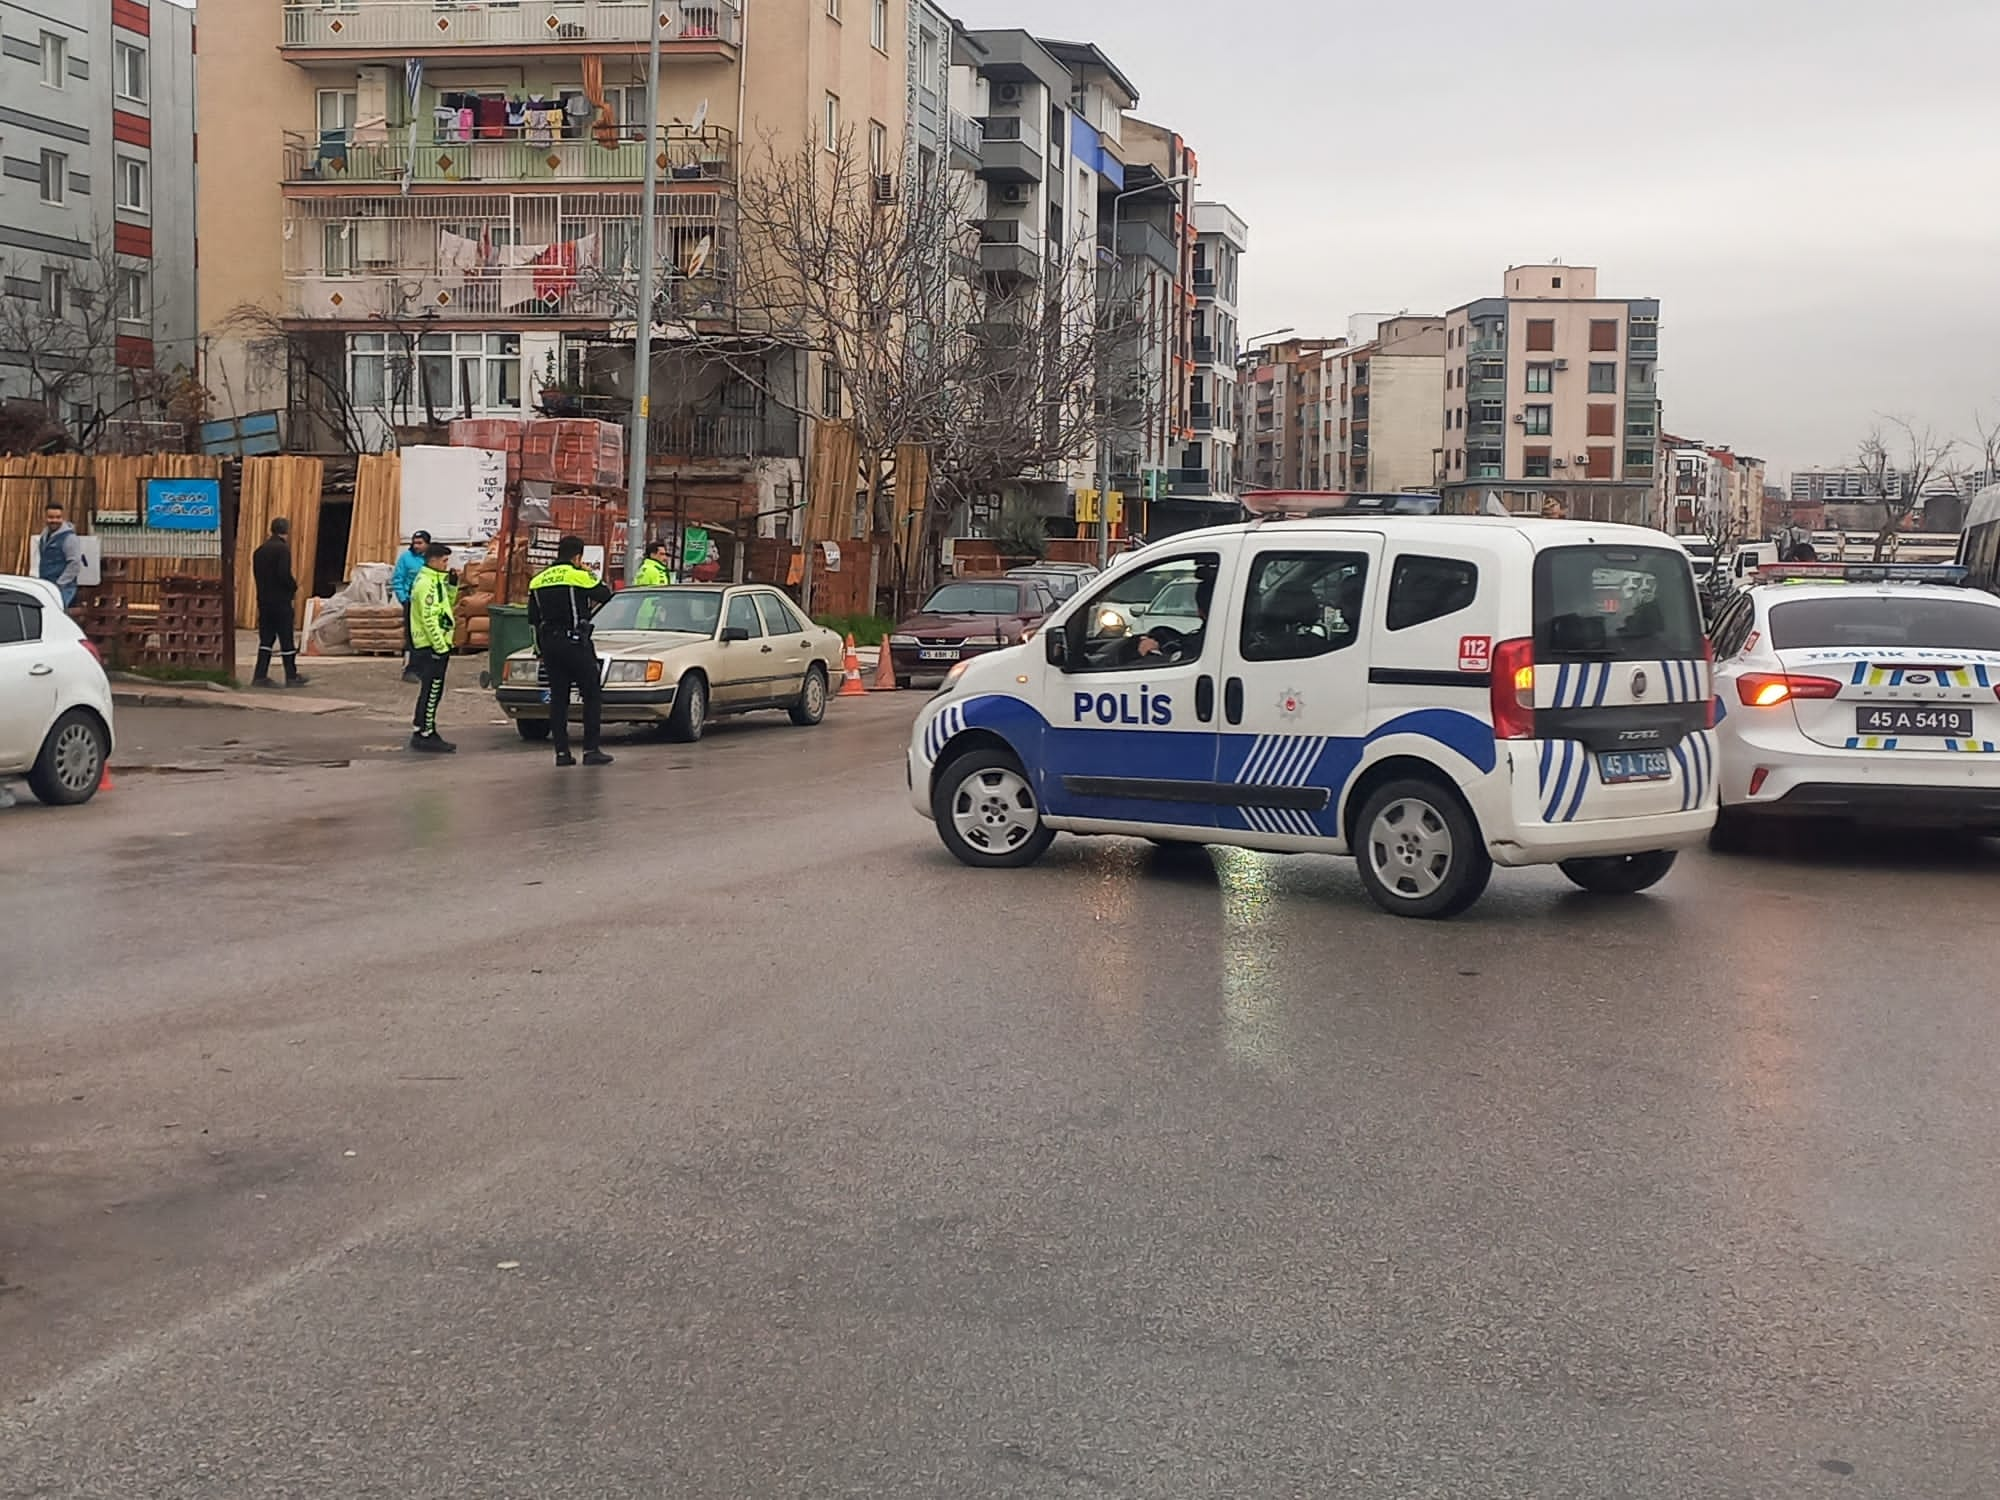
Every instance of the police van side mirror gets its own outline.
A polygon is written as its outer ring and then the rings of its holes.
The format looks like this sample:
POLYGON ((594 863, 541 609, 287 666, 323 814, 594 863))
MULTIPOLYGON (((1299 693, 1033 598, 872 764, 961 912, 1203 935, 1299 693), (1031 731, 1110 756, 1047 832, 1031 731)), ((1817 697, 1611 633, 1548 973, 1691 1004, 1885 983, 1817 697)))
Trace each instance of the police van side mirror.
POLYGON ((1046 659, 1049 664, 1058 668, 1066 669, 1069 657, 1067 632, 1065 628, 1058 628, 1043 631, 1042 638, 1044 642, 1046 659))
POLYGON ((746 627, 727 626, 722 630, 721 641, 725 644, 729 643, 747 641, 750 637, 750 632, 746 627))

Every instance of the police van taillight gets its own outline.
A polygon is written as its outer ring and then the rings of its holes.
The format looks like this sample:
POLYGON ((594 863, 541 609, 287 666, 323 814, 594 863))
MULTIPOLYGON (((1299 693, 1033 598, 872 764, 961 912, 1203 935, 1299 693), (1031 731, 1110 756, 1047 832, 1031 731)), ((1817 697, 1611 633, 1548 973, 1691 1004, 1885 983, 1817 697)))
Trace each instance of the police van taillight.
POLYGON ((1534 737, 1535 675, 1532 639, 1522 638, 1495 643, 1491 653, 1491 712, 1495 737, 1499 739, 1530 739, 1534 737))

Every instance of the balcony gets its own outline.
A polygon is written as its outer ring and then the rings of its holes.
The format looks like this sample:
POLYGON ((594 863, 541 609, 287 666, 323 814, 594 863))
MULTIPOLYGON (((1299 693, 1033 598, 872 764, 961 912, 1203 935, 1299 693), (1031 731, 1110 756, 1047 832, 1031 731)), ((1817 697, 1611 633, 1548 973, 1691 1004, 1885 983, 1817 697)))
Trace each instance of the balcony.
POLYGON ((1166 471, 1166 486, 1169 495, 1183 497, 1203 497, 1212 493, 1211 474, 1207 468, 1175 468, 1166 471))
POLYGON ((952 166, 961 170, 976 171, 982 166, 984 134, 980 121, 954 110, 949 112, 947 126, 952 166))
MULTIPOLYGON (((536 58, 568 52, 639 53, 648 45, 647 25, 656 8, 645 0, 530 0, 524 3, 483 3, 479 0, 325 0, 284 5, 282 49, 297 62, 313 59, 402 61, 407 55, 458 52, 469 58, 536 58)), ((741 27, 736 7, 713 0, 659 7, 663 58, 730 59, 735 55, 741 27)))
MULTIPOLYGON (((521 185, 536 183, 638 182, 643 178, 647 133, 641 128, 619 128, 605 145, 593 136, 535 141, 518 129, 497 138, 437 139, 427 130, 412 149, 406 129, 389 129, 384 139, 356 142, 353 131, 285 132, 283 139, 283 181, 293 188, 354 188, 375 192, 400 187, 406 178, 414 186, 478 183, 521 185)), ((735 145, 727 131, 707 130, 698 136, 671 126, 658 134, 663 189, 675 192, 677 183, 723 184, 735 179, 735 145)))
POLYGON ((1203 402, 1192 402, 1189 407, 1189 426, 1197 432, 1212 432, 1215 427, 1215 412, 1212 404, 1203 402))
POLYGON ((1471 341, 1469 348, 1470 357, 1499 357, 1505 355, 1507 346, 1504 338, 1482 338, 1471 341))
POLYGON ((1044 172, 1044 155, 1040 132, 1019 115, 988 116, 980 122, 982 137, 977 175, 991 183, 1033 184, 1042 182, 1044 172))
MULTIPOLYGON (((1180 263, 1179 255, 1171 240, 1157 228, 1147 222, 1127 222, 1119 224, 1117 249, 1120 257, 1127 260, 1147 260, 1172 275, 1178 275, 1180 263)), ((1108 226, 1099 238, 1100 248, 1108 246, 1108 226)))
POLYGON ((1216 344, 1211 336, 1195 336, 1191 342, 1192 357, 1198 364, 1208 364, 1214 361, 1216 353, 1216 344))
POLYGON ((1199 299, 1211 300, 1216 297, 1218 289, 1218 280, 1216 270, 1210 267, 1195 267, 1192 273, 1192 280, 1194 292, 1199 299))
MULTIPOLYGON (((598 323, 633 318, 641 195, 637 191, 425 195, 314 195, 287 199, 282 254, 286 317, 303 322, 376 323, 402 328, 441 321, 480 320, 512 325, 549 320, 598 323)), ((730 243, 724 231, 724 196, 711 192, 668 195, 660 200, 655 225, 661 260, 672 267, 657 305, 668 322, 698 323, 727 316, 732 306, 730 243)))
POLYGON ((1657 334, 1641 334, 1635 330, 1629 337, 1627 352, 1628 358, 1635 360, 1657 360, 1659 347, 1657 334))
POLYGON ((979 258, 982 270, 990 275, 1009 279, 1026 280, 1038 278, 1042 268, 1039 244, 1023 232, 1023 220, 1012 218, 987 219, 980 224, 979 258))
POLYGON ((648 453, 653 460, 774 458, 799 458, 802 454, 797 415, 778 411, 768 414, 699 410, 661 414, 650 419, 647 430, 648 453))
POLYGON ((1504 422, 1499 421, 1481 421, 1468 424, 1466 440, 1467 446, 1499 446, 1504 444, 1506 431, 1504 422))

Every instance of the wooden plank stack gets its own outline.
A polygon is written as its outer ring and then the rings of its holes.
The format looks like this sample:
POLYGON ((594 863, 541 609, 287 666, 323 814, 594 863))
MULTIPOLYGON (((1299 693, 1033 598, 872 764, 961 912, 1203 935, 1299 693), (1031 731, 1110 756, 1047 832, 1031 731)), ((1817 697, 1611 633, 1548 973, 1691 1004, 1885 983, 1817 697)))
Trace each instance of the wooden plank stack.
POLYGON ((393 656, 401 655, 404 650, 404 626, 403 609, 400 604, 391 603, 383 605, 350 605, 343 615, 348 631, 348 643, 354 654, 393 656))

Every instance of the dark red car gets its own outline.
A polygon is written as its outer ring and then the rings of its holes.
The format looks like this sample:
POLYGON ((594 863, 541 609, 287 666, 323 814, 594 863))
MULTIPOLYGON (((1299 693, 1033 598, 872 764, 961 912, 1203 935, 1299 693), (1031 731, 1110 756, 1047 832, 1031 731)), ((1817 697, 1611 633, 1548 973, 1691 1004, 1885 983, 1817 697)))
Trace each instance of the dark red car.
POLYGON ((959 660, 1023 641, 1057 605, 1054 596, 1042 580, 1008 577, 989 579, 958 579, 939 585, 917 613, 898 623, 889 641, 897 684, 907 689, 920 679, 941 680, 959 660))

